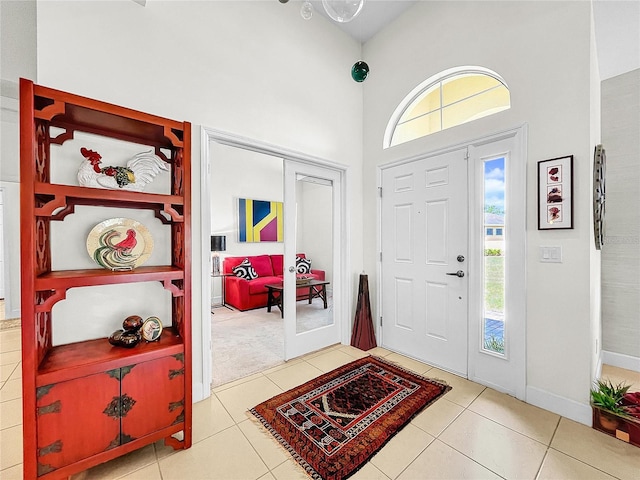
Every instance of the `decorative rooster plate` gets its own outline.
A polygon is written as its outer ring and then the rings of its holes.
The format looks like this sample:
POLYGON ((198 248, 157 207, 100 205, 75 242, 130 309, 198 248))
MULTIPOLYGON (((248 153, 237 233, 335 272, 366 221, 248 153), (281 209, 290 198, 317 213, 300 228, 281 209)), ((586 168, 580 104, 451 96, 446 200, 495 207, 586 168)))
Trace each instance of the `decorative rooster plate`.
POLYGON ((101 222, 92 229, 87 238, 87 250, 89 254, 97 264, 104 268, 116 271, 131 270, 141 265, 149 258, 153 249, 153 239, 147 228, 139 222, 128 218, 113 218, 101 222))

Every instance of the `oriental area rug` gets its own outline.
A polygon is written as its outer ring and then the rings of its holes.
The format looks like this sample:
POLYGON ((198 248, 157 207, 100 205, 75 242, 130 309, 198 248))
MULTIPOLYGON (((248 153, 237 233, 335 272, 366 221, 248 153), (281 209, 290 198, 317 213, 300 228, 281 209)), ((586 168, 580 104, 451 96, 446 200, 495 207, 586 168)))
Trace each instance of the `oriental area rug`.
POLYGON ((370 356, 357 360, 316 378, 302 385, 270 399, 254 407, 251 412, 295 459, 314 480, 341 480, 354 473, 381 448, 418 413, 446 393, 451 387, 438 381, 419 376, 380 358, 370 356))

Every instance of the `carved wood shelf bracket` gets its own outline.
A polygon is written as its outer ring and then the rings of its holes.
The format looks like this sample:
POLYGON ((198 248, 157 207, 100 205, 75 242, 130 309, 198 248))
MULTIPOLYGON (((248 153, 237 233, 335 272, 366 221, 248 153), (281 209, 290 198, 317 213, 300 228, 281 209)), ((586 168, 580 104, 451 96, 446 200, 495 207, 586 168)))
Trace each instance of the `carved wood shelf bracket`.
POLYGON ((184 296, 184 290, 178 286, 174 284, 171 280, 167 279, 163 281, 162 282, 165 289, 171 292, 173 297, 177 297, 184 296))
POLYGON ((47 121, 51 121, 55 116, 60 115, 65 113, 66 109, 66 103, 62 101, 56 100, 50 104, 39 110, 34 110, 34 117, 43 120, 47 121))
POLYGON ((67 289, 62 289, 52 290, 50 296, 48 296, 44 302, 36 305, 35 309, 36 313, 41 313, 50 312, 53 306, 58 302, 62 300, 66 299, 66 293, 67 289))
POLYGON ((50 139, 50 143, 61 145, 68 140, 70 140, 74 138, 74 130, 70 128, 68 128, 62 133, 50 139))

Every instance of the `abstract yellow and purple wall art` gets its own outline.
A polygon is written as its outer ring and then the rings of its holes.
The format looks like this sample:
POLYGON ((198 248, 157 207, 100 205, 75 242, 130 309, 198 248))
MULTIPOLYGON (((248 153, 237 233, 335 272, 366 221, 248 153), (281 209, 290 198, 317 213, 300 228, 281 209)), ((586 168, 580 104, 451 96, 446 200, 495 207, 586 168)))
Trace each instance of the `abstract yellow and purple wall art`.
POLYGON ((283 223, 284 219, 283 214, 283 202, 246 199, 240 198, 238 206, 238 218, 239 242, 283 242, 284 238, 283 233, 284 228, 283 223))

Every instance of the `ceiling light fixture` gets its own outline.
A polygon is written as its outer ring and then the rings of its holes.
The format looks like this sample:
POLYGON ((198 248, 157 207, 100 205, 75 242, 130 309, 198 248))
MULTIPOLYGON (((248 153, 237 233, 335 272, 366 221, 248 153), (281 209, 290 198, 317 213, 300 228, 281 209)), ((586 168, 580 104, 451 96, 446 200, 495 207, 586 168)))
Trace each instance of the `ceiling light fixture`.
POLYGON ((362 9, 364 4, 364 0, 322 0, 323 7, 328 15, 337 22, 342 23, 346 23, 351 21, 359 14, 362 9))
POLYGON ((312 19, 313 13, 313 8, 310 2, 309 1, 305 1, 302 6, 301 9, 300 13, 303 19, 308 20, 312 19))

